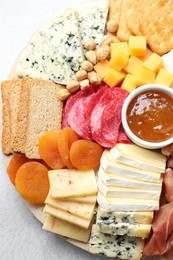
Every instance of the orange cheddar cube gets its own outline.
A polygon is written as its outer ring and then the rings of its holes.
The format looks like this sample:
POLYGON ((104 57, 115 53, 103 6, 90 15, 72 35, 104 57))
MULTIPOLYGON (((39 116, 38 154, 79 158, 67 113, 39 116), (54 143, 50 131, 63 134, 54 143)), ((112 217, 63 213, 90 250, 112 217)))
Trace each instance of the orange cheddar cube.
POLYGON ((144 36, 129 36, 129 54, 132 55, 142 57, 140 56, 145 56, 146 54, 146 37, 144 36))
POLYGON ((99 62, 94 66, 94 70, 102 77, 103 80, 104 77, 110 69, 111 69, 110 64, 108 60, 103 60, 99 62))
POLYGON ((111 43, 111 57, 115 55, 113 54, 117 52, 117 51, 121 51, 127 54, 128 55, 129 55, 129 51, 127 42, 117 42, 115 43, 111 43))
POLYGON ((124 66, 128 63, 129 56, 125 53, 123 51, 119 50, 118 52, 117 50, 111 58, 110 62, 110 66, 116 70, 121 71, 124 66))
POLYGON ((158 84, 166 85, 166 86, 170 87, 173 81, 173 74, 170 73, 164 69, 161 68, 159 71, 155 80, 155 83, 158 84))
POLYGON ((139 59, 143 62, 144 62, 149 58, 152 53, 153 53, 150 49, 146 48, 146 53, 144 57, 139 57, 139 59))
POLYGON ((140 59, 135 56, 131 56, 129 59, 128 63, 123 67, 123 70, 127 73, 133 74, 136 69, 142 67, 143 63, 140 59))
POLYGON ((142 85, 154 83, 155 79, 155 73, 143 67, 136 69, 134 73, 134 78, 137 85, 137 86, 141 86, 142 85))
POLYGON ((126 74, 124 72, 120 72, 112 68, 113 69, 110 69, 106 75, 103 80, 107 85, 111 87, 111 88, 116 86, 120 83, 121 83, 123 79, 124 79, 126 74))
POLYGON ((143 66, 148 69, 156 73, 158 72, 163 65, 163 61, 162 57, 155 53, 152 53, 148 59, 144 62, 143 66))
POLYGON ((124 80, 121 85, 121 88, 127 90, 130 94, 137 86, 137 85, 135 81, 134 76, 130 74, 127 74, 124 80))

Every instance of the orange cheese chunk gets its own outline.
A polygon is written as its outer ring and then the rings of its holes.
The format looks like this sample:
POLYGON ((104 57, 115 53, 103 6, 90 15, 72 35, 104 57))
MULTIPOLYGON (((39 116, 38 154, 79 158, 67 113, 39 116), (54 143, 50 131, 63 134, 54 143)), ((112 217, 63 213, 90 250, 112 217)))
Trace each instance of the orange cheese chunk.
POLYGON ((115 51, 112 57, 111 58, 110 62, 110 66, 116 70, 121 71, 124 66, 128 63, 128 60, 129 56, 125 53, 122 51, 120 50, 116 52, 115 51))
POLYGON ((166 85, 166 86, 170 87, 173 81, 173 74, 170 73, 164 69, 161 68, 159 71, 155 80, 155 83, 158 84, 166 85))
POLYGON ((143 66, 148 69, 156 73, 158 72, 163 65, 163 61, 162 57, 161 57, 157 54, 156 53, 152 53, 148 59, 144 62, 143 66))
POLYGON ((125 73, 121 72, 118 71, 112 68, 113 69, 110 69, 106 75, 103 80, 108 86, 113 87, 117 86, 118 84, 122 82, 122 81, 125 77, 125 73))
POLYGON ((123 70, 127 73, 133 74, 136 69, 140 67, 142 67, 143 63, 140 59, 135 56, 131 56, 129 59, 128 63, 123 67, 123 70))
POLYGON ((126 89, 129 93, 133 91, 137 86, 136 82, 135 81, 134 76, 130 74, 127 74, 122 84, 121 83, 121 88, 124 89, 126 89))
POLYGON ((143 62, 144 62, 149 58, 152 53, 153 53, 150 49, 146 48, 146 52, 145 56, 141 57, 138 58, 143 62))
POLYGON ((129 53, 130 55, 139 56, 139 57, 141 56, 145 56, 146 54, 146 37, 144 36, 129 36, 129 53))
POLYGON ((94 70, 102 77, 103 80, 104 77, 110 69, 110 67, 111 69, 110 64, 108 60, 104 60, 99 62, 94 66, 94 70))
POLYGON ((117 51, 121 51, 128 55, 129 55, 129 51, 127 42, 118 42, 114 43, 111 43, 111 57, 115 55, 113 54, 117 52, 117 51))
POLYGON ((140 86, 142 85, 154 83, 155 77, 155 73, 143 67, 136 69, 134 73, 134 78, 137 85, 140 86))

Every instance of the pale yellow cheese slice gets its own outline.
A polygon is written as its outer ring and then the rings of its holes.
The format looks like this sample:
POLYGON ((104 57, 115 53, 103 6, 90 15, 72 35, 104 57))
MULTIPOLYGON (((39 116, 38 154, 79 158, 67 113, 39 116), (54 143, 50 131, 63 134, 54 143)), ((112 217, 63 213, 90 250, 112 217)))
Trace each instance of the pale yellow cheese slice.
POLYGON ((93 195, 89 196, 74 197, 62 198, 63 201, 79 202, 85 203, 88 204, 95 204, 96 202, 96 195, 91 196, 93 195))
POLYGON ((54 217, 49 214, 46 214, 45 220, 43 225, 43 229, 57 234, 83 242, 87 242, 89 238, 91 230, 91 224, 90 227, 87 229, 82 228, 78 226, 77 226, 65 221, 54 217))
POLYGON ((57 218, 61 219, 77 226, 79 226, 85 229, 88 229, 91 222, 91 219, 89 220, 76 216, 72 214, 67 211, 62 211, 64 210, 57 209, 47 204, 44 208, 44 210, 43 211, 57 218))
POLYGON ((97 191, 96 179, 95 177, 94 170, 85 171, 81 171, 73 169, 64 169, 60 170, 53 170, 49 171, 50 192, 50 196, 53 198, 58 198, 77 197, 93 195, 96 195, 97 191))
POLYGON ((58 199, 53 199, 48 195, 45 202, 51 206, 60 210, 62 210, 74 215, 78 216, 85 219, 91 219, 94 213, 95 204, 87 204, 80 202, 73 202, 57 200, 58 199))

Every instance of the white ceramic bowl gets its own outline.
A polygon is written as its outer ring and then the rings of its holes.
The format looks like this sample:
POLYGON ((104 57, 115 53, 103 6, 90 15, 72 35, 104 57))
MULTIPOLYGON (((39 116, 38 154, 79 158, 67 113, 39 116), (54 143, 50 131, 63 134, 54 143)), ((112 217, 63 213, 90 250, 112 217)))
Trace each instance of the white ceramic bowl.
POLYGON ((139 87, 129 94, 124 103, 122 110, 122 123, 125 131, 128 137, 136 144, 142 147, 150 149, 159 149, 164 147, 172 143, 173 143, 173 137, 172 137, 169 139, 162 142, 151 142, 145 141, 136 136, 131 130, 128 125, 127 121, 126 112, 127 114, 127 109, 129 105, 133 98, 142 93, 149 90, 158 90, 163 92, 172 97, 173 97, 173 89, 170 88, 166 86, 157 84, 149 84, 139 87))

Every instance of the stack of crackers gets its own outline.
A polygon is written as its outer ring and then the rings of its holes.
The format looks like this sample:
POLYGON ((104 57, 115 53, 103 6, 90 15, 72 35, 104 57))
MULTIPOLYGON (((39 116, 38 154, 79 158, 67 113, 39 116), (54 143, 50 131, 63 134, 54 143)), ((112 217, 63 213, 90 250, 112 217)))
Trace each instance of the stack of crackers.
POLYGON ((63 104, 58 98, 57 94, 58 90, 61 86, 48 81, 37 79, 33 79, 26 77, 19 79, 8 80, 1 83, 2 99, 2 110, 3 114, 2 123, 2 147, 4 154, 9 154, 18 152, 23 153, 29 158, 40 159, 38 148, 39 137, 46 131, 51 130, 60 130, 61 126, 62 112, 63 104))
POLYGON ((148 44, 152 51, 158 53, 156 54, 162 55, 173 49, 173 0, 136 0, 109 0, 109 13, 108 20, 115 20, 118 24, 118 29, 116 34, 107 33, 114 37, 114 41, 127 41, 130 35, 141 35, 146 36, 148 44))

